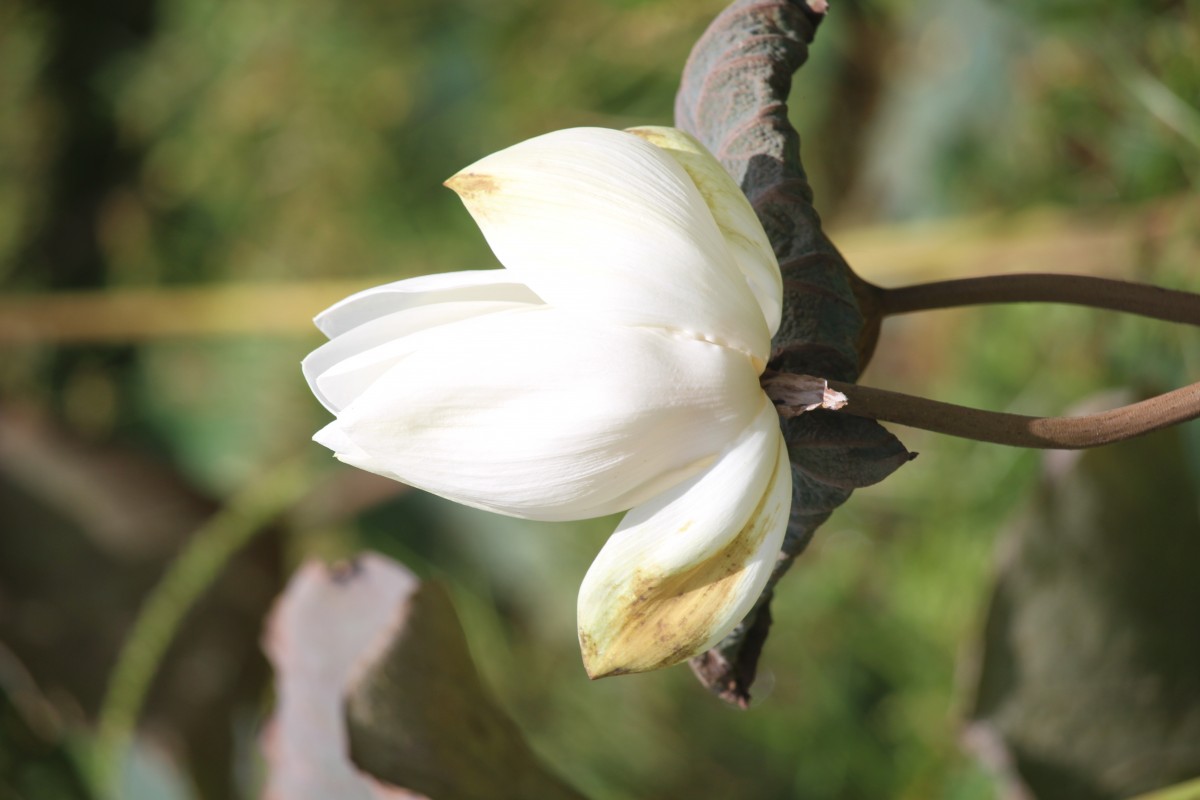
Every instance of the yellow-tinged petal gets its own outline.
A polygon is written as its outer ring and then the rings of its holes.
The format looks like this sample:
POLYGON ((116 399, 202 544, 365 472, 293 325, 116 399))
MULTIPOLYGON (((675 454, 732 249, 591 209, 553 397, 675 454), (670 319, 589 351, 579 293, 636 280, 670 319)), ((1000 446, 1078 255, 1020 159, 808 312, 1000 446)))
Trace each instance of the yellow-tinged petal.
POLYGON ((768 238, 746 196, 713 155, 697 140, 686 132, 670 127, 647 126, 628 129, 630 133, 660 148, 678 162, 689 175, 707 204, 737 263, 761 308, 770 333, 773 337, 780 325, 782 302, 782 282, 779 266, 768 238))
POLYGON ((789 518, 793 479, 775 408, 764 398, 764 408, 739 439, 707 472, 630 511, 596 558, 581 586, 578 605, 579 638, 586 670, 591 678, 652 670, 678 663, 711 647, 733 629, 758 599, 774 566, 789 518))

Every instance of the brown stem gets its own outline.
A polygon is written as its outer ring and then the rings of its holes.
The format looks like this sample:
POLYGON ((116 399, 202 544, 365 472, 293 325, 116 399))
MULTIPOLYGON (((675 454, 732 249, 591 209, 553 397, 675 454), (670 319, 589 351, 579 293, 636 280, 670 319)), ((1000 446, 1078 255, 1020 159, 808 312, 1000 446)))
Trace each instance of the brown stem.
POLYGON ((1137 403, 1103 412, 1075 417, 1034 417, 975 409, 879 389, 831 380, 828 386, 845 394, 849 402, 840 412, 966 438, 1019 447, 1054 449, 1081 449, 1118 442, 1200 417, 1200 382, 1137 403))
POLYGON ((1200 326, 1200 295, 1131 282, 1079 275, 1029 273, 991 276, 943 281, 889 289, 875 287, 876 311, 885 316, 925 310, 994 303, 1051 302, 1071 304, 1131 313, 1160 320, 1200 326))

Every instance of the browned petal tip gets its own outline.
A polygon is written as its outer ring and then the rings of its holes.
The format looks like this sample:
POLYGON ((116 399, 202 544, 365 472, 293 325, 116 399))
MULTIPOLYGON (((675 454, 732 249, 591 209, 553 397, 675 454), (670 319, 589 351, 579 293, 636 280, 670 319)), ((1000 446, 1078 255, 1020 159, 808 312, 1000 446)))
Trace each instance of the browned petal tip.
POLYGON ((453 190, 465 200, 471 198, 495 193, 499 188, 499 184, 493 176, 482 174, 466 172, 460 172, 445 181, 443 185, 453 190))

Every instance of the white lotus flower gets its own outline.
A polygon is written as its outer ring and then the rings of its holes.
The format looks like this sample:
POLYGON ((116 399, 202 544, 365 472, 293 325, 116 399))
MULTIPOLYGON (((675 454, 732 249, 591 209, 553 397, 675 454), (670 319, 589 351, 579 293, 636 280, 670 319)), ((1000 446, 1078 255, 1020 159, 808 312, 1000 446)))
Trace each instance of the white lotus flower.
POLYGON ((343 461, 473 507, 530 519, 566 521, 628 511, 584 578, 578 602, 579 639, 591 677, 648 670, 679 662, 714 645, 740 621, 759 597, 777 556, 790 510, 791 472, 776 410, 759 384, 781 312, 781 275, 766 236, 743 194, 712 156, 690 136, 666 127, 630 130, 574 129, 544 135, 486 157, 446 182, 463 200, 505 269, 433 275, 392 283, 351 296, 319 315, 315 322, 332 339, 303 362, 312 390, 338 418, 314 437, 343 461))

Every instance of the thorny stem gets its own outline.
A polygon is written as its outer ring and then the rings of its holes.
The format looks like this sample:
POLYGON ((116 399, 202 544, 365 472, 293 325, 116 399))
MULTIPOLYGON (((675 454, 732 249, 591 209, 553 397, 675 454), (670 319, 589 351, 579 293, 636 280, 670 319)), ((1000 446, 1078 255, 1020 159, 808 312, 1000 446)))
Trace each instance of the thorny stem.
POLYGON ((1161 320, 1200 326, 1200 295, 1131 282, 1080 275, 1030 273, 981 277, 934 282, 890 289, 872 287, 879 314, 886 316, 918 311, 984 304, 1031 302, 1049 302, 1070 304, 1130 313, 1161 320))

